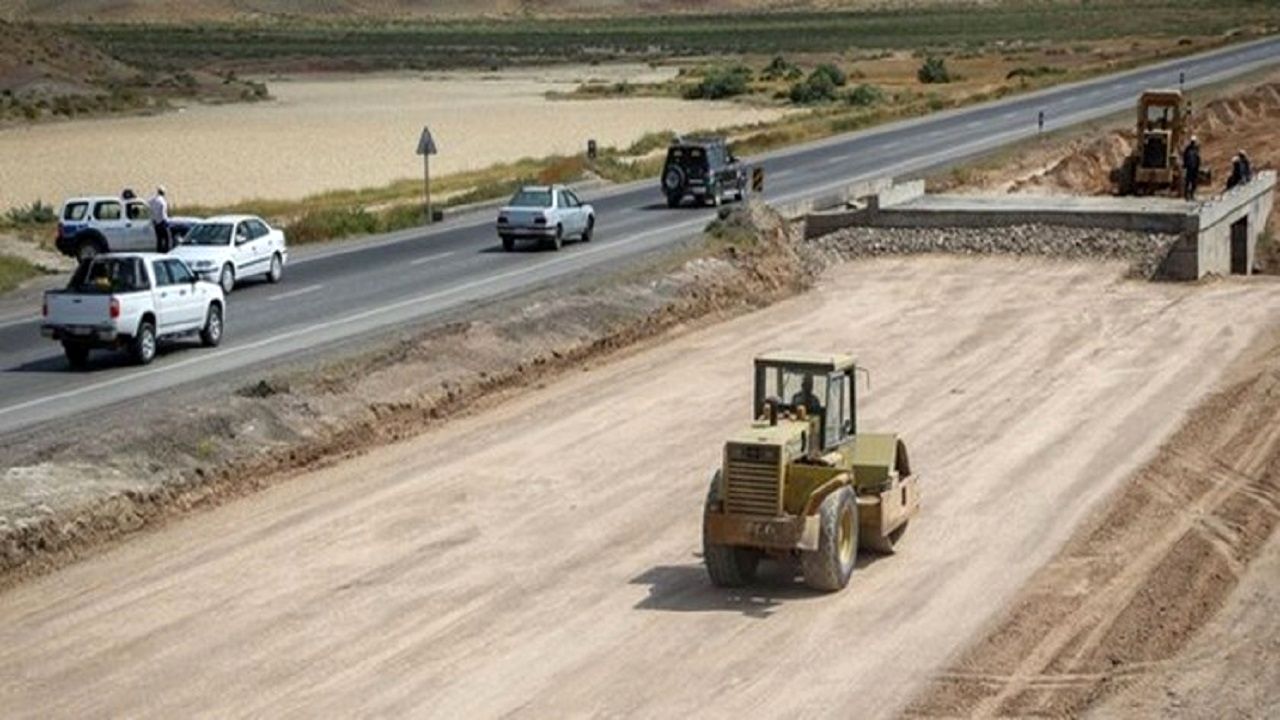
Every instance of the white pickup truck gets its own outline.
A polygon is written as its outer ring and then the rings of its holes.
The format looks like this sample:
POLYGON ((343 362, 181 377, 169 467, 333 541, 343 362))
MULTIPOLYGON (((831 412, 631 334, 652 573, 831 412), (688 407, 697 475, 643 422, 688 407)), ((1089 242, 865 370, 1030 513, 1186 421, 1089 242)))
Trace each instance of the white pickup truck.
POLYGON ((79 265, 67 289, 47 291, 44 297, 42 335, 61 342, 71 367, 79 369, 86 366, 91 348, 127 349, 137 363, 145 365, 154 360, 159 339, 198 335, 205 346, 217 346, 222 339, 225 319, 225 299, 219 284, 202 280, 180 259, 154 253, 101 254, 79 265))

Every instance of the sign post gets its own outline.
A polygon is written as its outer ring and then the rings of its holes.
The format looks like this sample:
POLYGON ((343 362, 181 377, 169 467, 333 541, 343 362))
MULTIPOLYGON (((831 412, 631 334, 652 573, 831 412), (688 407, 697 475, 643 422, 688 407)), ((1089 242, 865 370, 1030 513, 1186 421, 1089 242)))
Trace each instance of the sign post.
POLYGON ((417 153, 423 157, 424 163, 424 200, 426 219, 427 224, 433 223, 434 218, 431 204, 430 191, 430 182, 429 159, 431 155, 437 154, 438 150, 428 127, 424 126, 418 145, 417 153))

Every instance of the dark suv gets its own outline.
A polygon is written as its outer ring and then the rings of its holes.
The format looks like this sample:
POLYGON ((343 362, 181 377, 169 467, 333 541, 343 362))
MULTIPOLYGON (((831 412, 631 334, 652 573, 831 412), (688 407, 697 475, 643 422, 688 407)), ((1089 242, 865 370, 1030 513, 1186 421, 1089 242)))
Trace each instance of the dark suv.
POLYGON ((661 177, 662 192, 666 195, 668 206, 675 208, 688 195, 705 204, 719 205, 729 192, 738 200, 744 199, 747 191, 747 178, 745 169, 729 149, 723 138, 678 138, 670 145, 661 177))

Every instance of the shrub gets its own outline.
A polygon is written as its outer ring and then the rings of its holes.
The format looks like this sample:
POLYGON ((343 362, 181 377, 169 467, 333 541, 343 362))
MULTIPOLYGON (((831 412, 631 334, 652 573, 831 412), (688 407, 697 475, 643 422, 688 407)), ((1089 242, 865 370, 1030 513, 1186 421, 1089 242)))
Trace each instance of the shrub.
POLYGON ((799 79, 803 74, 800 68, 785 59, 782 55, 774 57, 770 63, 761 72, 761 78, 767 80, 777 80, 781 79, 794 80, 799 79))
POLYGON ((953 79, 946 67, 944 59, 935 56, 931 56, 926 58, 924 63, 918 71, 917 76, 919 81, 924 84, 945 83, 949 83, 953 79))
POLYGON ((287 226, 286 235, 292 243, 303 244, 350 236, 373 234, 381 229, 379 218, 362 208, 338 208, 334 209, 321 209, 309 211, 287 226))
POLYGON ((425 209, 419 201, 414 203, 396 205, 380 213, 379 219, 382 232, 390 232, 423 225, 425 221, 425 209))
POLYGON ((836 94, 836 85, 829 73, 823 71, 815 70, 810 76, 803 81, 794 84, 790 89, 789 98, 793 103, 804 105, 830 101, 834 99, 836 94))
POLYGON ((1037 66, 1022 66, 1016 67, 1008 72, 1006 76, 1007 81, 1020 78, 1033 78, 1043 76, 1065 74, 1065 69, 1044 65, 1037 66))
POLYGON ((847 83, 847 75, 840 69, 832 64, 821 64, 815 68, 810 77, 821 76, 827 77, 835 87, 844 87, 847 83))
POLYGON ((885 96, 883 90, 877 86, 863 83, 855 87, 845 95, 845 101, 851 105, 861 107, 867 107, 882 102, 885 96))
POLYGON ((676 133, 669 131, 647 133, 634 142, 624 150, 622 154, 628 156, 636 156, 645 155, 658 149, 667 147, 676 138, 676 133))
POLYGON ((40 274, 40 269, 25 259, 14 256, 0 255, 0 293, 7 292, 17 287, 27 280, 40 274))
POLYGON ((6 218, 11 225, 32 225, 52 223, 58 219, 55 208, 37 200, 29 205, 11 208, 6 212, 6 218))
POLYGON ((684 96, 688 99, 719 99, 741 95, 748 91, 754 73, 744 65, 736 65, 725 68, 714 68, 707 73, 699 83, 687 89, 684 96))

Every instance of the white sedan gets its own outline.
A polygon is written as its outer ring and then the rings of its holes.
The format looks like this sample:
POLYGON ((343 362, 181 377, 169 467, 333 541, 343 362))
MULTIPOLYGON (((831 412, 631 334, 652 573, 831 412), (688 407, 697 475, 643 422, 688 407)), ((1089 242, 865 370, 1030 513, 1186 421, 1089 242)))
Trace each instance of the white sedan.
POLYGON ((594 233, 595 213, 591 205, 583 203, 571 189, 561 185, 545 186, 528 186, 521 189, 506 206, 500 208, 496 225, 504 250, 513 251, 516 240, 525 239, 535 240, 549 245, 558 251, 566 238, 577 238, 584 242, 590 242, 594 233))
POLYGON ((170 253, 184 260, 198 275, 218 281, 225 293, 230 293, 240 279, 261 274, 271 283, 279 282, 288 259, 286 239, 283 231, 271 227, 258 216, 229 215, 208 218, 191 228, 181 244, 170 253))

